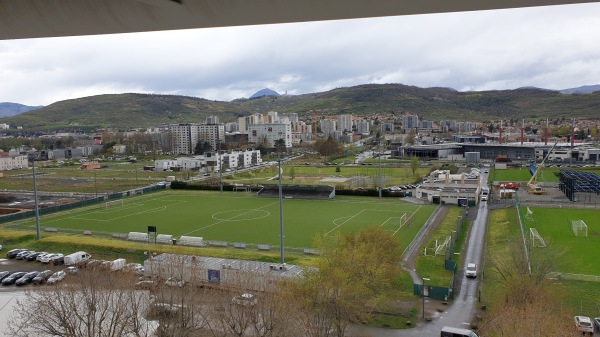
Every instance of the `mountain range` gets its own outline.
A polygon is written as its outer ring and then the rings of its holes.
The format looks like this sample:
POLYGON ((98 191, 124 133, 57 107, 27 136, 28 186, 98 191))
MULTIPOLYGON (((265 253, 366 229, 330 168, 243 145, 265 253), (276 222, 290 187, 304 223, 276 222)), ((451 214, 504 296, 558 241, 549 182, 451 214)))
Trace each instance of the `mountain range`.
POLYGON ((221 121, 234 121, 237 117, 270 111, 282 113, 296 113, 307 119, 316 114, 320 117, 325 115, 350 114, 358 116, 390 114, 398 116, 409 113, 419 115, 421 119, 438 121, 443 119, 483 121, 501 118, 528 119, 581 117, 600 120, 600 91, 584 94, 564 94, 558 91, 528 87, 511 90, 500 90, 469 92, 460 92, 450 88, 422 88, 400 84, 366 84, 352 87, 339 88, 324 92, 299 95, 265 95, 252 99, 237 99, 230 102, 216 101, 184 96, 128 93, 124 94, 100 95, 62 101, 12 117, 0 118, 0 122, 33 130, 89 130, 99 128, 110 128, 123 129, 181 123, 202 123, 208 115, 218 115, 221 121))
POLYGON ((42 106, 28 106, 16 103, 4 102, 0 102, 0 118, 3 117, 8 117, 16 115, 33 110, 38 109, 44 107, 42 106))

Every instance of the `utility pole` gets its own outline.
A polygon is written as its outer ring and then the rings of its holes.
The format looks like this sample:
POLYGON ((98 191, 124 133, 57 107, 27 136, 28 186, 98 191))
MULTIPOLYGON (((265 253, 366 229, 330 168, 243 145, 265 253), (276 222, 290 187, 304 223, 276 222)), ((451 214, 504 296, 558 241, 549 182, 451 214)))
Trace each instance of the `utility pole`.
POLYGON ((220 140, 221 139, 217 138, 218 154, 219 171, 220 185, 220 191, 222 194, 223 190, 222 171, 222 157, 220 147, 220 140))
POLYGON ((284 257, 284 225, 283 221, 282 190, 282 171, 281 164, 282 160, 280 155, 278 167, 279 171, 279 197, 280 219, 280 264, 283 266, 285 262, 284 257))
POLYGON ((39 212, 39 208, 37 190, 36 178, 35 167, 35 154, 33 154, 32 157, 32 173, 33 177, 34 197, 35 210, 36 222, 36 233, 37 241, 41 239, 40 223, 39 212))

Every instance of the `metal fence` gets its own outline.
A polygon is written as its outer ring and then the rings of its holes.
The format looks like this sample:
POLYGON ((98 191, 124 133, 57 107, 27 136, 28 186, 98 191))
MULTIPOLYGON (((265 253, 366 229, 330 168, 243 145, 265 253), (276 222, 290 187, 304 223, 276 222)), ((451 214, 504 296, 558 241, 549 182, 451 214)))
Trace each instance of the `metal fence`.
MULTIPOLYGON (((83 198, 82 200, 67 204, 53 206, 41 208, 39 208, 39 212, 40 216, 68 210, 81 207, 89 206, 103 202, 106 200, 114 200, 128 196, 142 194, 160 190, 166 189, 166 186, 147 186, 149 187, 140 188, 112 194, 92 197, 88 194, 62 193, 43 192, 43 195, 58 196, 67 196, 71 197, 75 196, 79 196, 83 198)), ((35 209, 27 211, 0 216, 0 224, 11 222, 28 218, 35 216, 35 209)))

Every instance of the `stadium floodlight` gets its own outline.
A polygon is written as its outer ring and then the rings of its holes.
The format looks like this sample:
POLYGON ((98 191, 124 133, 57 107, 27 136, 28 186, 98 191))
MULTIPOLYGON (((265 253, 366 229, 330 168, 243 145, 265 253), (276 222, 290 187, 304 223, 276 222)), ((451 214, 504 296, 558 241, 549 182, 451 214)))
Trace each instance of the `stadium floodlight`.
POLYGON ((35 212, 36 220, 36 233, 37 241, 41 239, 40 223, 39 214, 39 206, 38 201, 37 186, 36 182, 35 163, 35 153, 30 153, 29 156, 32 161, 32 173, 33 177, 34 197, 35 212))
POLYGON ((280 219, 280 261, 281 265, 284 265, 285 261, 284 260, 284 231, 283 216, 282 193, 282 171, 281 164, 282 160, 280 156, 278 163, 279 173, 279 197, 280 219))

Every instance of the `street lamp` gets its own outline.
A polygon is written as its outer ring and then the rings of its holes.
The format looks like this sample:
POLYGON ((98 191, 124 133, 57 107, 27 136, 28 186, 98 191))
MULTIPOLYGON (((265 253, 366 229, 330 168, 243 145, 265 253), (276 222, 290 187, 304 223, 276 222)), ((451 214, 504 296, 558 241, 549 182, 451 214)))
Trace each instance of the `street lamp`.
POLYGON ((425 285, 425 281, 430 281, 430 278, 424 277, 422 279, 422 284, 423 288, 422 292, 423 302, 422 307, 423 305, 422 312, 422 317, 424 321, 425 319, 425 291, 426 287, 425 285))

